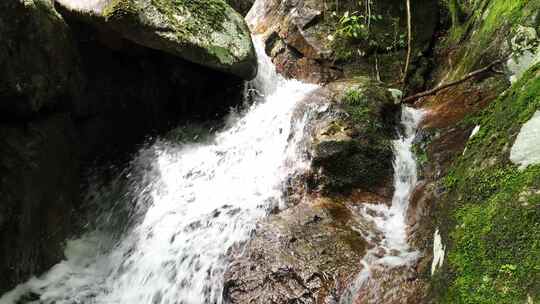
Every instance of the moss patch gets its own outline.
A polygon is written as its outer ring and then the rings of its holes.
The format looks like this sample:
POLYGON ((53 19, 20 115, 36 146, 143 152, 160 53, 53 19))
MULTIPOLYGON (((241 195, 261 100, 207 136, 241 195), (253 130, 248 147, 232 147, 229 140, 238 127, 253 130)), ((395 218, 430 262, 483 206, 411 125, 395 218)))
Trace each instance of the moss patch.
POLYGON ((395 137, 395 125, 399 106, 395 105, 389 91, 385 88, 370 84, 350 85, 338 99, 337 105, 342 114, 331 122, 317 140, 313 162, 314 168, 323 168, 324 181, 324 189, 331 193, 348 193, 354 189, 359 188, 372 191, 376 188, 385 184, 392 176, 393 171, 392 164, 393 153, 391 144, 391 140, 395 137))
POLYGON ((480 130, 468 143, 466 153, 457 159, 444 180, 444 185, 447 190, 437 209, 437 222, 448 242, 448 263, 445 269, 434 278, 433 287, 440 303, 526 303, 528 297, 536 301, 540 300, 540 166, 532 166, 521 172, 508 159, 509 151, 521 127, 540 107, 540 64, 528 71, 520 81, 483 111, 465 119, 462 124, 482 126, 480 130))
POLYGON ((539 28, 533 17, 540 9, 540 2, 528 0, 517 0, 513 1, 499 0, 478 0, 467 2, 461 1, 445 0, 453 20, 452 26, 445 44, 449 48, 459 45, 465 40, 469 41, 466 46, 460 49, 457 55, 458 66, 455 67, 452 77, 457 79, 465 74, 507 54, 499 54, 502 46, 518 25, 525 25, 539 28), (458 17, 464 14, 467 14, 466 18, 458 17), (463 18, 466 22, 460 22, 463 18))

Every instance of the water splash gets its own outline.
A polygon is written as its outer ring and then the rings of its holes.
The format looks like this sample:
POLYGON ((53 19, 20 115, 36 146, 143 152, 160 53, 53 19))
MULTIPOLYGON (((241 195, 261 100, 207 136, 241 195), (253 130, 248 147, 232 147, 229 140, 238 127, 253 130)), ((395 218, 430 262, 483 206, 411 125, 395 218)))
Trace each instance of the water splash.
POLYGON ((269 58, 265 55, 262 39, 254 38, 259 57, 260 73, 250 86, 256 91, 255 102, 244 115, 234 116, 226 128, 207 142, 180 146, 162 139, 140 154, 134 166, 143 166, 142 177, 131 177, 134 182, 128 183, 133 206, 141 216, 134 221, 134 225, 116 241, 110 235, 99 230, 90 232, 79 239, 68 242, 65 260, 40 277, 31 279, 0 298, 0 304, 12 304, 24 298, 28 302, 51 304, 94 303, 141 303, 194 304, 222 302, 223 274, 228 263, 227 251, 249 239, 257 220, 265 216, 271 209, 284 205, 284 189, 287 178, 309 167, 309 162, 301 148, 307 114, 303 118, 293 121, 293 112, 298 102, 317 87, 292 80, 286 80, 277 74, 269 58))
MULTIPOLYGON (((352 287, 343 297, 341 303, 352 303, 371 278, 373 270, 380 267, 388 269, 409 265, 419 257, 419 253, 411 249, 407 241, 407 232, 406 215, 410 199, 417 182, 417 163, 412 148, 418 126, 423 116, 423 111, 403 106, 401 118, 403 129, 399 138, 393 141, 393 147, 395 155, 394 162, 394 193, 391 206, 380 204, 364 204, 360 214, 369 221, 373 222, 377 232, 367 238, 378 244, 368 251, 362 261, 363 269, 355 281, 352 287)), ((383 299, 384 295, 377 295, 379 301, 383 299)), ((384 292, 392 292, 390 289, 384 292)))

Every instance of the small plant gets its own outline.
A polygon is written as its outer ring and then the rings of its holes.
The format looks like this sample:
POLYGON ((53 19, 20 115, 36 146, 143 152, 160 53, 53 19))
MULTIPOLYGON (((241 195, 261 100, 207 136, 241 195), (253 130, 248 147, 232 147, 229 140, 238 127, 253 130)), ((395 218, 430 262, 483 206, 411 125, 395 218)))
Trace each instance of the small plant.
POLYGON ((362 40, 367 39, 369 32, 368 28, 366 24, 366 17, 356 12, 351 13, 347 10, 343 15, 338 22, 338 27, 336 32, 338 36, 349 39, 362 40))

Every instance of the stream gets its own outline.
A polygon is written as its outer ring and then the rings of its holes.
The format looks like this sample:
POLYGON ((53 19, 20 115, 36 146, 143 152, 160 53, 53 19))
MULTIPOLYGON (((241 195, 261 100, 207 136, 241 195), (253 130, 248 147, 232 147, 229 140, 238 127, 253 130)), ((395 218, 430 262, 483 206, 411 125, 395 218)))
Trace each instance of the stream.
MULTIPOLYGON (((132 213, 132 226, 116 240, 100 229, 88 233, 78 239, 68 241, 65 252, 66 259, 39 278, 33 278, 0 298, 1 304, 13 304, 18 302, 51 304, 98 303, 171 303, 193 304, 210 303, 222 303, 223 274, 227 265, 227 251, 249 239, 256 222, 275 208, 284 208, 284 193, 288 177, 309 168, 309 161, 300 148, 306 119, 293 122, 293 113, 297 103, 318 86, 285 79, 277 74, 273 65, 264 52, 262 39, 254 37, 259 60, 259 75, 249 84, 255 92, 255 102, 243 114, 232 113, 226 127, 204 142, 183 145, 165 140, 160 140, 140 153, 134 162, 128 188, 121 197, 129 196, 132 213)), ((103 197, 104 193, 97 193, 95 197, 103 197)))
MULTIPOLYGON (((223 304, 223 276, 227 268, 229 252, 249 240, 254 231, 256 223, 277 208, 285 208, 287 180, 310 169, 310 160, 302 144, 306 136, 307 113, 302 119, 292 119, 298 103, 319 86, 285 79, 276 73, 274 65, 265 53, 262 38, 253 37, 259 62, 259 75, 248 85, 254 98, 253 103, 240 113, 232 112, 224 128, 202 140, 182 144, 163 137, 141 150, 132 162, 126 176, 128 181, 118 194, 117 204, 124 204, 129 210, 125 227, 116 227, 116 233, 110 233, 110 222, 117 216, 113 213, 100 215, 108 225, 98 225, 78 238, 67 241, 64 260, 39 277, 32 278, 1 297, 0 304, 32 303, 49 304, 129 304, 133 303, 164 304, 223 304)), ((391 206, 364 204, 360 214, 374 224, 380 239, 366 254, 361 262, 364 268, 340 303, 352 303, 358 294, 371 285, 374 269, 381 267, 392 268, 413 263, 419 254, 408 246, 405 219, 410 197, 417 180, 416 160, 411 150, 417 127, 422 117, 422 112, 404 106, 402 116, 403 129, 399 138, 393 142, 395 154, 395 192, 391 206)), ((93 199, 114 196, 99 187, 91 188, 93 199)))

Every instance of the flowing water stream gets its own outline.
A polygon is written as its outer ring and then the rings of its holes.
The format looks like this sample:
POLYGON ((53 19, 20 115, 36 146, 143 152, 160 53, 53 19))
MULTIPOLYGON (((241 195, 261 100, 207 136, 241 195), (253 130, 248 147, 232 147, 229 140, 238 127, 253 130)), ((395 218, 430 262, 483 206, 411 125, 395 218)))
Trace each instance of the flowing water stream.
MULTIPOLYGON (((404 266, 409 266, 418 259, 419 253, 408 246, 406 216, 411 196, 417 183, 417 161, 412 149, 418 126, 423 118, 423 111, 403 106, 401 116, 402 129, 398 139, 393 141, 394 159, 394 193, 391 205, 379 204, 364 204, 361 212, 362 216, 373 223, 376 230, 371 241, 377 245, 369 250, 361 262, 364 268, 357 278, 352 287, 342 300, 341 304, 350 303, 363 294, 376 294, 365 296, 361 303, 372 303, 372 298, 376 299, 376 303, 390 303, 389 299, 393 298, 399 292, 399 286, 392 286, 386 282, 381 287, 381 278, 374 278, 373 275, 376 271, 388 273, 393 269, 404 266)), ((395 272, 389 275, 396 277, 395 272)))
POLYGON ((255 37, 260 69, 259 74, 251 85, 256 91, 256 102, 243 114, 232 117, 227 127, 205 142, 182 145, 162 139, 141 153, 134 163, 133 175, 123 198, 130 197, 134 224, 116 240, 98 229, 67 243, 66 259, 39 278, 33 278, 0 298, 0 304, 12 304, 22 301, 26 303, 63 304, 135 304, 152 303, 181 304, 222 303, 223 274, 227 265, 227 251, 248 239, 257 220, 268 214, 269 210, 284 205, 284 189, 288 177, 309 167, 309 162, 301 148, 306 118, 292 121, 293 112, 298 102, 317 87, 278 76, 270 60, 264 53, 262 41, 255 37))
MULTIPOLYGON (((32 303, 49 304, 204 304, 222 304, 223 276, 228 264, 228 252, 249 239, 257 222, 276 207, 284 207, 286 182, 291 176, 308 170, 310 164, 302 144, 306 136, 307 112, 302 119, 293 119, 294 110, 302 99, 318 87, 293 80, 286 80, 277 74, 273 65, 265 53, 262 39, 254 37, 259 63, 259 75, 250 83, 255 101, 245 112, 231 116, 226 127, 203 141, 184 144, 162 139, 141 150, 128 171, 126 186, 120 189, 116 203, 130 210, 126 227, 118 227, 114 233, 98 225, 78 239, 68 241, 65 252, 66 259, 41 276, 33 278, 0 297, 0 304, 32 303)), ((394 141, 395 159, 395 192, 391 206, 364 204, 359 215, 372 222, 376 230, 372 242, 378 244, 368 251, 361 263, 365 267, 341 303, 352 303, 362 289, 369 285, 374 270, 382 266, 391 268, 409 264, 417 259, 418 253, 410 249, 407 243, 405 219, 410 197, 416 183, 416 161, 411 149, 422 112, 404 106, 402 114, 403 129, 400 138, 394 141)), ((97 186, 92 195, 98 200, 104 197, 116 197, 97 186)), ((247 21, 254 24, 261 1, 257 1, 247 21)), ((103 215, 109 225, 117 215, 113 213, 103 215)))

